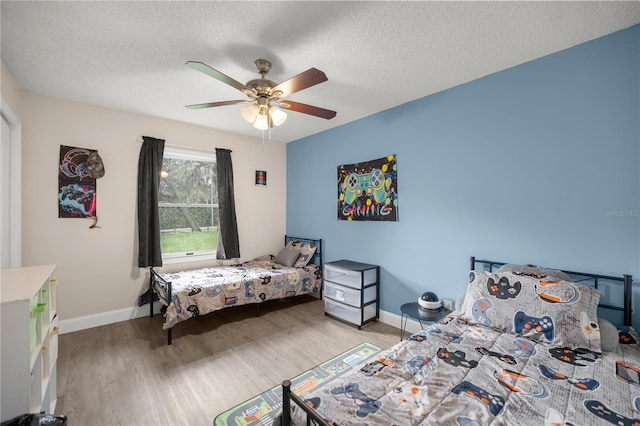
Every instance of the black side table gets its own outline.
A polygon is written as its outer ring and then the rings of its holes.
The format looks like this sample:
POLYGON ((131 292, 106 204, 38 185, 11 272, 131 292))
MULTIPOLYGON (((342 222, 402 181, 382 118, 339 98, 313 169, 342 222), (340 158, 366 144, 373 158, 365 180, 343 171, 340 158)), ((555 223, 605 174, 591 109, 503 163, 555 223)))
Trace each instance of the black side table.
POLYGON ((442 307, 436 310, 423 310, 417 302, 409 302, 411 303, 406 303, 401 306, 401 341, 403 340, 404 332, 408 318, 416 319, 424 330, 423 321, 427 324, 432 324, 440 320, 450 313, 451 311, 442 307))

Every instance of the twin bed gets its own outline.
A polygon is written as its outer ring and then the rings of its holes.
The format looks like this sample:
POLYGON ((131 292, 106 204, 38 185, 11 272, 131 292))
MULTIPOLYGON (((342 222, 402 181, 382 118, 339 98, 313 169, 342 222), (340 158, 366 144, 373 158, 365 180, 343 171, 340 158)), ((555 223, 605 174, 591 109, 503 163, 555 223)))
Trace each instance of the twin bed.
MULTIPOLYGON (((322 240, 285 236, 285 245, 276 256, 268 254, 240 264, 168 273, 159 273, 151 267, 149 282, 150 290, 157 295, 163 305, 164 317, 163 329, 168 331, 167 344, 172 344, 172 330, 175 325, 188 319, 229 307, 251 304, 255 304, 257 315, 260 304, 266 301, 308 294, 320 297, 322 284, 322 240)), ((153 317, 153 303, 150 303, 150 316, 153 317)))
POLYGON ((615 425, 640 426, 640 337, 631 326, 632 276, 619 277, 549 270, 528 266, 506 265, 500 262, 472 259, 469 285, 462 304, 443 320, 380 353, 338 378, 300 395, 293 393, 288 380, 283 381, 282 424, 453 425, 463 426, 482 425, 615 425), (624 300, 621 306, 599 305, 600 292, 610 295, 619 293, 624 300), (614 316, 622 314, 622 326, 616 327, 600 316, 612 309, 614 316))

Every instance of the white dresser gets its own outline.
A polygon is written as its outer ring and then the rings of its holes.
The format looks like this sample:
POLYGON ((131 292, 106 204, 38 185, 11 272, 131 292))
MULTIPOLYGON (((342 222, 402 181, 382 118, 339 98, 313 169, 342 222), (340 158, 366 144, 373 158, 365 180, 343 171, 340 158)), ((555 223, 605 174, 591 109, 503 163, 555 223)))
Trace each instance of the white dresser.
POLYGON ((353 324, 361 328, 362 324, 379 319, 379 266, 346 260, 325 263, 324 268, 325 314, 353 324))
POLYGON ((23 414, 45 412, 53 415, 56 404, 56 373, 58 346, 57 286, 55 265, 2 269, 0 282, 1 374, 1 422, 23 414))

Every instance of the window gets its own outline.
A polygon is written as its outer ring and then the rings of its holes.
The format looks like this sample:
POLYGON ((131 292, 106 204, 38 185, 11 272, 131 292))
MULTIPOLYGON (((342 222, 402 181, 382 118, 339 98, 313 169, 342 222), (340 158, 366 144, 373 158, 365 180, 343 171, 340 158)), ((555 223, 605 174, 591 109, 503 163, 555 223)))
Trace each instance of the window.
POLYGON ((161 247, 164 262, 215 259, 218 237, 218 227, 219 223, 215 153, 209 153, 166 147, 164 152, 158 202, 160 219, 161 247))

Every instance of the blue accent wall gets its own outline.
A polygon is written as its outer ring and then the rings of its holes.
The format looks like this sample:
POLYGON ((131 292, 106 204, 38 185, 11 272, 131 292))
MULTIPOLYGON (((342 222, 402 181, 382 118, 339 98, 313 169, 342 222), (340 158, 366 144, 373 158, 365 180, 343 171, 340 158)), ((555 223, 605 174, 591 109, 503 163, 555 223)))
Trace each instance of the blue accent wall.
POLYGON ((416 300, 423 291, 432 290, 442 298, 456 299, 465 293, 470 256, 613 275, 634 274, 634 326, 640 330, 640 74, 640 25, 618 32, 288 144, 287 149, 287 234, 324 238, 325 261, 348 259, 381 265, 381 309, 398 314, 401 303, 416 300), (399 219, 398 223, 337 221, 337 166, 379 158, 391 154, 397 155, 399 219))

